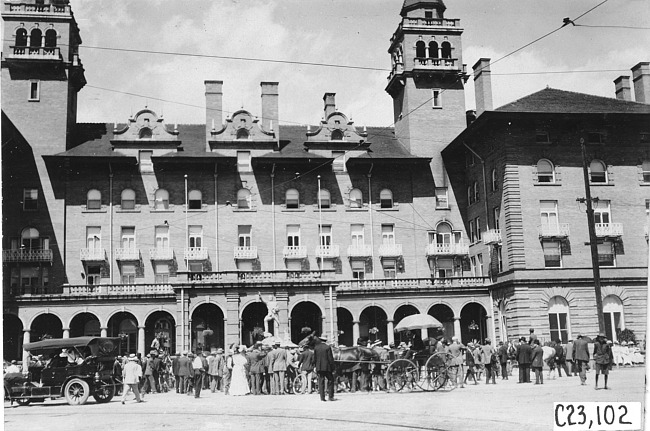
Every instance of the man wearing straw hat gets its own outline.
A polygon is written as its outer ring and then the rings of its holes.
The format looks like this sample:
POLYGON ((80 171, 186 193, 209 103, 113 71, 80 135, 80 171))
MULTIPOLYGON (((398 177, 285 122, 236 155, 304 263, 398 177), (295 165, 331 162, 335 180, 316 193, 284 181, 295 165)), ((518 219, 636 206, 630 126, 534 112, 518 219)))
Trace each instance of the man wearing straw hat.
POLYGON ((129 388, 132 390, 138 403, 143 402, 140 396, 139 388, 138 388, 140 380, 142 376, 142 367, 138 364, 136 355, 132 353, 129 356, 128 361, 123 368, 122 373, 123 383, 124 385, 121 403, 125 405, 126 396, 129 388))

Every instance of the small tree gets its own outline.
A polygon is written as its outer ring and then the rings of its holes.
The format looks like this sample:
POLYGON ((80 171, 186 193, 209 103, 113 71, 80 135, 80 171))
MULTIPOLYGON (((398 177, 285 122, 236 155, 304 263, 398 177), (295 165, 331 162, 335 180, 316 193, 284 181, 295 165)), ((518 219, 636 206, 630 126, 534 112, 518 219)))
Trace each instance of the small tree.
POLYGON ((617 329, 617 338, 619 342, 624 342, 622 341, 628 342, 632 341, 632 342, 636 343, 636 340, 635 335, 633 330, 629 329, 617 329))
POLYGON ((253 342, 260 341, 264 340, 264 328, 260 327, 254 327, 252 331, 252 336, 253 342))

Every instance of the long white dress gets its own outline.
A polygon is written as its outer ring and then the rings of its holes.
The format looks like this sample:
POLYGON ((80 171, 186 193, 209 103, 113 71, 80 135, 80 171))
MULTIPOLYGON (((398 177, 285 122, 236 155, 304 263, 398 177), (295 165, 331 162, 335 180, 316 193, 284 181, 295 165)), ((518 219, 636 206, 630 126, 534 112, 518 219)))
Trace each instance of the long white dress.
POLYGON ((246 357, 240 354, 238 354, 233 356, 233 366, 230 386, 229 390, 229 394, 235 396, 246 395, 250 393, 250 390, 246 376, 245 367, 247 361, 246 357))

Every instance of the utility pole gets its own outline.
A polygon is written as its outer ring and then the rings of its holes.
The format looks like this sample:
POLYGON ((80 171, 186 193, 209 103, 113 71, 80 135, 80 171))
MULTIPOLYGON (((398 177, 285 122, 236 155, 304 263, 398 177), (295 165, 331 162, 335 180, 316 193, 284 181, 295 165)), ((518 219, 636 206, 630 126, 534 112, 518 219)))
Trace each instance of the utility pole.
POLYGON ((586 202, 587 209, 586 211, 588 220, 589 242, 591 253, 596 301, 599 331, 601 333, 605 333, 605 326, 603 310, 600 276, 598 255, 597 240, 595 229, 594 211, 592 206, 592 202, 587 164, 586 150, 584 138, 580 138, 582 156, 583 172, 585 188, 585 199, 576 199, 580 202, 586 202))

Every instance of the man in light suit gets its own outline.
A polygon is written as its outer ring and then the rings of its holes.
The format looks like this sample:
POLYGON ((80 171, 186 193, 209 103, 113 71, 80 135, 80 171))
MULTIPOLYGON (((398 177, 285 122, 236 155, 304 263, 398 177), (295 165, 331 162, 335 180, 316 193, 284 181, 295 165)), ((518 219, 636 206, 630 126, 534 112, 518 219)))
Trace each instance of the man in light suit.
POLYGON ((580 377, 581 385, 586 385, 586 367, 589 361, 590 357, 587 341, 583 338, 581 334, 578 334, 573 344, 573 358, 577 365, 577 367, 580 377))
POLYGON ((276 391, 278 395, 285 395, 285 375, 287 368, 287 353, 285 349, 280 346, 280 342, 276 340, 275 346, 274 355, 272 359, 272 363, 273 377, 276 391))

